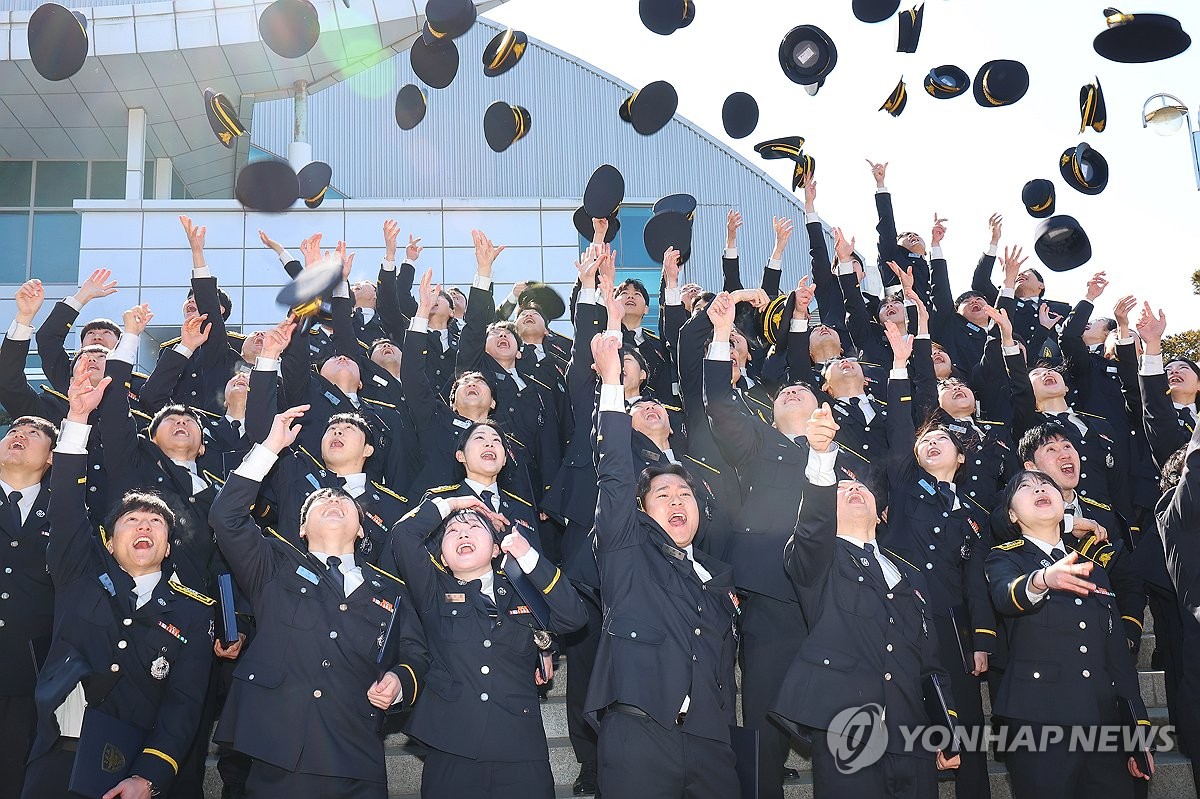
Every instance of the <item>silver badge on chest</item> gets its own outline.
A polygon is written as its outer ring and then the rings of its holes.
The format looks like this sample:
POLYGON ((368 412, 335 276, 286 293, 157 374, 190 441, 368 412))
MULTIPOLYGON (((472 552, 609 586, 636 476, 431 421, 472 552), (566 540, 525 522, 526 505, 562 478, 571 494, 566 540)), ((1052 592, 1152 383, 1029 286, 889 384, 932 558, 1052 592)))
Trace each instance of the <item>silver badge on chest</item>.
POLYGON ((170 665, 165 656, 161 655, 153 661, 150 667, 150 675, 157 680, 163 680, 168 676, 170 669, 170 665))

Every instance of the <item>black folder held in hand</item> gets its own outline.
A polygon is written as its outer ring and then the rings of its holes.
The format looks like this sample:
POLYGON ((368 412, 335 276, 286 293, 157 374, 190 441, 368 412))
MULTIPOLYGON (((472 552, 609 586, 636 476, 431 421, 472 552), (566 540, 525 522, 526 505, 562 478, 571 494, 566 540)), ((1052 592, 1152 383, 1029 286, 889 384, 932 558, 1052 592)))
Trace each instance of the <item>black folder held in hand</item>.
POLYGON ((943 727, 949 730, 951 737, 950 745, 945 753, 947 758, 951 757, 959 751, 959 744, 957 730, 957 716, 949 700, 949 685, 937 674, 930 674, 923 681, 923 692, 927 715, 931 725, 937 727, 943 727))
POLYGON ((969 617, 965 607, 961 605, 948 608, 949 615, 954 631, 959 653, 962 660, 964 670, 967 674, 974 672, 974 651, 972 633, 969 617))
POLYGON ((221 641, 223 646, 227 647, 237 642, 239 637, 238 633, 235 606, 233 578, 229 573, 217 574, 217 582, 219 602, 222 623, 221 634, 221 641))
MULTIPOLYGON (((1118 697, 1118 708, 1121 715, 1121 724, 1133 735, 1139 726, 1139 720, 1132 701, 1123 697, 1118 697)), ((1151 770, 1147 751, 1139 746, 1135 746, 1127 753, 1134 759, 1139 770, 1146 775, 1151 775, 1151 770)))
POLYGON ((757 799, 759 791, 759 731, 730 725, 730 744, 735 756, 735 766, 740 788, 740 799, 757 799))
POLYGON ((88 708, 85 713, 69 784, 72 795, 99 799, 129 775, 135 760, 142 752, 147 731, 131 723, 118 719, 95 708, 88 708))

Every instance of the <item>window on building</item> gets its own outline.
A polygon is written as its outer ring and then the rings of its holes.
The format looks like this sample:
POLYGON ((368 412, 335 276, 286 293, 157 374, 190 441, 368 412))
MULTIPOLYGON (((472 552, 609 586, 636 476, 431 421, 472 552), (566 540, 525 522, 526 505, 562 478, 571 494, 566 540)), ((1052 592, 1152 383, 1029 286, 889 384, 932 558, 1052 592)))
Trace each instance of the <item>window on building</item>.
MULTIPOLYGON (((618 213, 620 228, 612 243, 616 256, 617 269, 616 278, 617 285, 628 279, 639 279, 646 287, 650 301, 644 327, 658 332, 659 298, 658 292, 661 276, 661 263, 654 263, 646 250, 643 239, 644 228, 652 215, 652 208, 648 206, 622 206, 618 213)), ((589 246, 590 240, 580 236, 581 251, 589 246)))

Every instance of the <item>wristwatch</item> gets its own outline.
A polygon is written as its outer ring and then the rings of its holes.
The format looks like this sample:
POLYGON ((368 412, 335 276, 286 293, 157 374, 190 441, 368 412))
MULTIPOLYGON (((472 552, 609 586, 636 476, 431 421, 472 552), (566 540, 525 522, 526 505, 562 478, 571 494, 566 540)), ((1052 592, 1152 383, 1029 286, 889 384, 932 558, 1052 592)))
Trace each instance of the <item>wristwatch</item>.
POLYGON ((140 775, 133 775, 140 779, 142 779, 146 784, 152 797, 161 795, 161 791, 157 789, 152 781, 140 775))

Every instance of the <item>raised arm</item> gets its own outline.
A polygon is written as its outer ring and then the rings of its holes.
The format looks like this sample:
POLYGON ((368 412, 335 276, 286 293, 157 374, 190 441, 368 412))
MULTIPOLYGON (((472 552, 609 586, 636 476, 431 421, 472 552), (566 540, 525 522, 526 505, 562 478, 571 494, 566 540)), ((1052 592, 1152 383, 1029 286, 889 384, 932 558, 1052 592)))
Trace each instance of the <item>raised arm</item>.
POLYGON ((144 479, 147 460, 139 445, 138 426, 130 410, 128 386, 141 335, 154 315, 145 303, 125 311, 123 322, 124 331, 117 345, 106 361, 105 374, 115 385, 115 389, 107 392, 100 403, 98 420, 100 439, 104 448, 104 459, 109 481, 109 491, 112 498, 120 497, 126 490, 137 488, 144 479))
POLYGON ((50 385, 59 392, 66 392, 71 381, 71 364, 65 349, 65 340, 83 307, 93 299, 109 296, 117 291, 117 281, 111 279, 111 269, 96 269, 80 286, 75 294, 56 303, 36 334, 39 358, 50 385))
POLYGON ((886 172, 888 163, 875 163, 868 160, 876 185, 874 197, 878 216, 877 230, 878 236, 878 261, 881 265, 880 272, 885 286, 895 284, 895 277, 888 274, 881 266, 893 257, 898 236, 896 228, 891 196, 886 186, 886 172))
POLYGON ((996 287, 992 280, 992 272, 996 258, 996 250, 1002 234, 1003 216, 997 212, 989 218, 989 227, 991 236, 989 249, 982 254, 974 270, 972 281, 972 289, 988 299, 989 303, 995 304, 997 293, 996 287))
POLYGON ((0 404, 14 418, 25 415, 43 415, 37 392, 27 383, 24 370, 33 332, 33 322, 44 301, 44 289, 40 280, 34 279, 21 284, 15 295, 17 313, 0 346, 0 404))
POLYGON ((480 368, 485 351, 487 327, 495 321, 495 305, 491 292, 494 261, 506 247, 496 246, 480 231, 474 229, 472 233, 477 261, 477 272, 470 290, 462 331, 460 336, 455 370, 457 374, 480 368))
POLYGON ((727 236, 725 248, 722 257, 723 291, 735 291, 743 288, 740 273, 740 261, 738 255, 736 238, 738 229, 743 225, 743 218, 740 212, 731 209, 727 212, 726 229, 727 236))
MULTIPOLYGON (((799 590, 802 605, 812 589, 819 587, 830 572, 836 547, 837 513, 837 477, 834 468, 837 450, 833 440, 838 428, 828 403, 815 411, 807 426, 806 437, 810 447, 809 462, 805 472, 804 500, 800 506, 793 534, 784 549, 785 569, 799 590)), ((813 612, 813 607, 805 607, 806 612, 813 612)))
POLYGON ((1143 342, 1143 354, 1139 376, 1140 388, 1144 407, 1143 424, 1155 464, 1161 468, 1175 451, 1186 442, 1186 431, 1179 426, 1177 416, 1169 394, 1169 385, 1164 368, 1162 348, 1162 337, 1167 325, 1165 314, 1160 310, 1157 316, 1145 302, 1136 328, 1143 342))
POLYGON ((596 548, 599 554, 638 545, 640 541, 636 504, 636 476, 631 443, 633 422, 625 409, 621 376, 620 337, 603 333, 592 340, 592 353, 602 381, 597 408, 596 438, 598 487, 598 498, 595 519, 596 548))
POLYGON ((687 312, 682 303, 682 294, 680 284, 680 252, 671 246, 664 254, 659 311, 659 330, 669 361, 676 361, 678 345, 679 332, 688 317, 687 312))
POLYGON ((723 292, 712 299, 706 310, 714 329, 713 340, 703 361, 703 401, 715 439, 722 453, 730 463, 739 468, 744 467, 763 447, 765 424, 751 414, 744 404, 736 400, 731 384, 732 365, 729 340, 734 324, 734 307, 727 293, 723 292))
POLYGON ((764 266, 760 287, 766 294, 768 299, 772 299, 780 294, 780 286, 782 270, 782 259, 794 228, 793 222, 786 218, 773 218, 773 226, 775 237, 774 250, 764 266))
POLYGON ((250 374, 246 411, 246 434, 250 442, 259 443, 265 441, 272 428, 275 415, 280 411, 279 402, 280 383, 278 370, 282 354, 289 346, 297 324, 290 316, 265 334, 262 350, 250 374))

